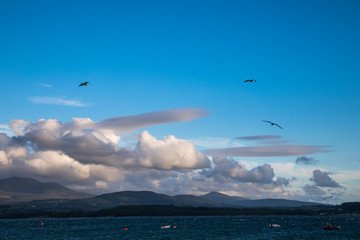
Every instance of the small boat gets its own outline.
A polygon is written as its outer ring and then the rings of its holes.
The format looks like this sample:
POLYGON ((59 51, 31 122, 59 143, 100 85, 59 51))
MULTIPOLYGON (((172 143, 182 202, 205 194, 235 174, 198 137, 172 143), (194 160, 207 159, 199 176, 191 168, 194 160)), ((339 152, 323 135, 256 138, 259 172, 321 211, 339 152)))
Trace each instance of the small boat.
POLYGON ((160 229, 166 229, 170 228, 170 225, 164 225, 160 227, 162 228, 160 229))
POLYGON ((334 225, 329 224, 331 223, 327 223, 326 225, 325 223, 324 230, 340 230, 340 226, 334 225))
POLYGON ((278 224, 271 224, 268 226, 273 227, 280 227, 280 225, 278 224))

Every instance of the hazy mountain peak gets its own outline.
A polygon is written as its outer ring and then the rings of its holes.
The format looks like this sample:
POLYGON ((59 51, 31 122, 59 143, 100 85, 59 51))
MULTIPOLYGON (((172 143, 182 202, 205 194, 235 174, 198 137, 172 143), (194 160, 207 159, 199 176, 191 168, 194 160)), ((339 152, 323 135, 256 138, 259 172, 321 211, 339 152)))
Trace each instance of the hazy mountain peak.
POLYGON ((219 192, 214 191, 210 192, 202 196, 224 196, 231 197, 227 195, 219 192))
POLYGON ((31 178, 13 177, 2 179, 0 181, 0 189, 1 195, 6 197, 0 198, 0 201, 4 202, 9 201, 13 202, 26 201, 36 200, 43 199, 68 199, 87 198, 93 196, 85 193, 80 193, 73 190, 67 188, 59 184, 54 182, 50 182, 44 183, 31 178))
POLYGON ((240 205, 241 201, 248 200, 250 199, 234 196, 229 196, 225 194, 218 192, 212 191, 207 194, 200 196, 201 198, 215 202, 224 204, 235 205, 240 205))

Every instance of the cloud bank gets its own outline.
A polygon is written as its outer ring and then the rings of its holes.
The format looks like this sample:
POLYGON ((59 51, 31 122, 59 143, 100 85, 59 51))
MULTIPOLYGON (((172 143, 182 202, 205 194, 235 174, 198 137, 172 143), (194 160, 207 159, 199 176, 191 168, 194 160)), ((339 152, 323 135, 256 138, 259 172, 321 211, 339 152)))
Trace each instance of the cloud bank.
POLYGON ((47 181, 55 181, 75 189, 96 193, 103 192, 127 190, 150 190, 172 194, 201 194, 213 191, 234 192, 241 195, 257 198, 266 194, 270 197, 288 196, 285 189, 290 183, 290 179, 277 177, 270 163, 248 169, 242 164, 226 157, 217 157, 209 158, 197 150, 192 142, 170 135, 159 139, 151 135, 149 131, 145 130, 140 133, 134 146, 121 147, 119 143, 124 134, 143 128, 155 125, 178 122, 190 121, 208 115, 204 109, 194 108, 181 108, 130 116, 112 118, 99 122, 94 121, 88 118, 73 118, 71 122, 64 122, 54 119, 40 119, 35 122, 31 122, 23 120, 12 120, 9 125, 16 136, 9 136, 4 133, 0 133, 0 176, 5 177, 16 176, 31 177, 47 181))
POLYGON ((271 165, 267 164, 262 165, 257 167, 250 170, 247 170, 245 166, 239 162, 233 161, 227 158, 219 157, 214 157, 213 160, 214 166, 212 169, 203 171, 202 174, 207 177, 213 177, 219 181, 225 183, 230 179, 237 182, 256 183, 270 184, 281 185, 289 185, 290 181, 289 179, 279 178, 274 180, 275 175, 271 165))

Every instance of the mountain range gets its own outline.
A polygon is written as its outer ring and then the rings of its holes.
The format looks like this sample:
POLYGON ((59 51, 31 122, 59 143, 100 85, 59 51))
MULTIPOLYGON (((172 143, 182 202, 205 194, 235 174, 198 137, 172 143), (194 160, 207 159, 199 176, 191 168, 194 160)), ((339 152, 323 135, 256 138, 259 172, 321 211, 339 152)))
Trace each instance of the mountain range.
POLYGON ((23 202, 27 202, 35 200, 60 199, 81 199, 93 197, 94 196, 90 194, 77 192, 73 190, 67 188, 57 183, 51 182, 43 183, 30 178, 12 177, 10 178, 0 179, 0 204, 9 204, 23 202))
POLYGON ((125 191, 103 194, 95 196, 90 194, 77 192, 54 182, 44 183, 28 178, 13 177, 0 180, 0 205, 16 205, 26 209, 38 210, 42 209, 53 210, 81 210, 90 211, 116 207, 116 206, 139 205, 166 205, 181 206, 204 207, 224 207, 247 208, 258 208, 262 207, 273 208, 289 207, 293 208, 316 205, 320 205, 320 203, 298 201, 283 199, 261 199, 253 200, 241 197, 234 196, 230 196, 217 192, 211 192, 207 194, 199 196, 189 195, 182 195, 170 196, 149 191, 125 191))

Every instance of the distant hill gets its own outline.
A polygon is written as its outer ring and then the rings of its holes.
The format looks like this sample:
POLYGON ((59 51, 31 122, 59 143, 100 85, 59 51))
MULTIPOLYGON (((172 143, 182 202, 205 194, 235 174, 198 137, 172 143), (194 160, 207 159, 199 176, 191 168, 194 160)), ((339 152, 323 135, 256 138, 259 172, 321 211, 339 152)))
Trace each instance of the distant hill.
POLYGON ((217 204, 211 201, 192 195, 182 195, 170 196, 163 194, 156 193, 151 191, 123 191, 119 192, 104 194, 94 197, 95 200, 104 199, 116 205, 116 206, 121 205, 165 205, 186 206, 216 206, 217 204))
POLYGON ((210 193, 200 196, 201 198, 214 202, 218 203, 222 205, 224 204, 229 205, 241 205, 240 201, 241 202, 245 200, 249 200, 248 198, 236 197, 228 196, 228 195, 217 192, 210 192, 210 193))
POLYGON ((76 199, 89 198, 93 196, 89 194, 77 192, 73 190, 67 188, 57 183, 51 182, 43 183, 33 179, 27 178, 15 177, 0 179, 0 204, 7 204, 12 203, 25 202, 34 200, 49 199, 76 199))
POLYGON ((121 191, 123 192, 119 192, 104 194, 95 197, 95 199, 100 198, 117 204, 118 205, 148 205, 152 204, 161 205, 173 205, 177 202, 173 198, 167 195, 161 194, 156 193, 151 191, 121 191))
POLYGON ((224 207, 247 208, 259 208, 263 207, 272 208, 294 208, 315 205, 321 205, 318 203, 297 201, 282 199, 267 199, 251 200, 246 198, 228 195, 216 192, 211 192, 202 196, 186 195, 182 195, 170 196, 149 191, 125 191, 103 194, 96 196, 84 193, 80 193, 53 182, 43 183, 33 179, 27 178, 12 177, 0 180, 0 205, 19 204, 26 209, 39 210, 44 209, 51 210, 78 210, 91 211, 120 206, 141 205, 167 205, 180 206, 203 207, 224 207))
POLYGON ((217 192, 211 192, 207 194, 199 197, 218 203, 222 206, 228 206, 240 208, 249 208, 272 207, 295 207, 308 206, 317 205, 320 203, 308 202, 298 201, 294 200, 280 199, 265 199, 251 200, 246 198, 234 196, 230 196, 217 192))
POLYGON ((269 199, 251 200, 246 198, 231 196, 216 192, 212 192, 202 196, 186 195, 182 195, 170 196, 149 191, 124 191, 120 192, 117 192, 99 195, 90 199, 76 200, 78 205, 83 207, 87 206, 94 209, 108 208, 118 206, 141 205, 163 205, 186 206, 197 207, 201 206, 206 207, 228 207, 245 208, 278 207, 293 208, 305 206, 319 205, 319 203, 295 201, 294 200, 278 199, 269 199))
POLYGON ((173 197, 178 201, 181 202, 181 206, 195 206, 193 207, 202 206, 208 206, 206 207, 215 206, 219 205, 215 202, 210 200, 204 199, 204 198, 192 195, 177 195, 173 197))
POLYGON ((0 218, 21 218, 45 216, 52 217, 83 217, 106 216, 186 216, 239 215, 326 215, 350 214, 354 215, 359 214, 359 210, 360 202, 344 203, 340 206, 328 205, 311 202, 306 202, 282 199, 263 199, 251 200, 243 197, 231 196, 216 192, 211 192, 202 196, 186 195, 182 195, 170 196, 149 191, 126 191, 103 194, 96 196, 84 193, 74 191, 54 182, 44 183, 28 178, 13 177, 0 180, 0 218))

